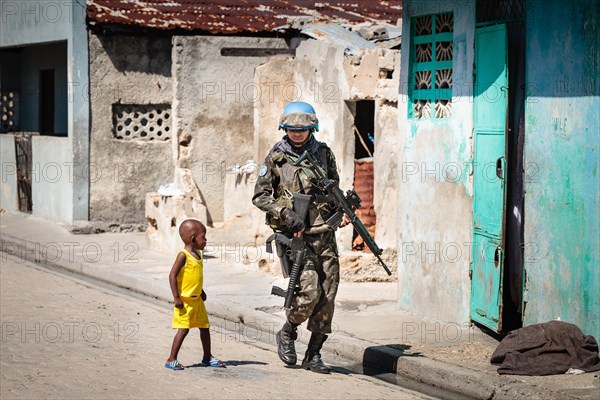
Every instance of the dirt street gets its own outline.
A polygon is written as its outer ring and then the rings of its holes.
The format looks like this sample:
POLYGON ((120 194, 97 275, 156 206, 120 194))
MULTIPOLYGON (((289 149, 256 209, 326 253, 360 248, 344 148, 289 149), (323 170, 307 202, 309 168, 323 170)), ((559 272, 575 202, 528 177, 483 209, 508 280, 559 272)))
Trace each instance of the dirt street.
MULTIPOLYGON (((230 365, 225 369, 197 366, 178 372, 166 369, 163 365, 168 354, 174 331, 170 328, 171 318, 169 308, 106 290, 89 283, 50 272, 2 253, 1 267, 1 393, 1 399, 124 399, 193 398, 272 399, 277 398, 300 399, 411 399, 423 396, 366 376, 349 373, 343 369, 326 376, 299 369, 284 368, 278 358, 273 345, 247 342, 241 336, 212 331, 213 353, 230 365)), ((179 358, 187 367, 199 362, 202 354, 199 335, 192 331, 184 343, 179 358)), ((211 305, 209 292, 207 308, 211 305)))

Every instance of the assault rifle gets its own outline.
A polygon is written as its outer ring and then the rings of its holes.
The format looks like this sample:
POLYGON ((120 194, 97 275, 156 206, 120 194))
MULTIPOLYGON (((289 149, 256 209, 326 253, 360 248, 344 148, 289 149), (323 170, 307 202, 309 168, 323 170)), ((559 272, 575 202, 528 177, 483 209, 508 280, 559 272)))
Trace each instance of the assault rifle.
MULTIPOLYGON (((304 260, 306 253, 306 248, 301 234, 291 238, 281 233, 275 233, 266 240, 266 248, 267 252, 272 253, 272 242, 275 241, 278 256, 279 256, 284 277, 289 277, 289 281, 287 291, 273 285, 271 294, 286 298, 284 304, 284 308, 289 309, 291 305, 297 287, 298 281, 301 271, 304 266, 304 260), (290 261, 292 262, 291 268, 290 261)), ((305 220, 312 197, 312 196, 300 194, 293 194, 293 210, 304 220, 305 220)))
POLYGON ((302 163, 306 160, 308 164, 307 167, 316 177, 320 189, 327 193, 326 198, 328 202, 333 203, 337 210, 326 222, 334 230, 338 228, 342 222, 344 213, 348 216, 354 228, 364 241, 373 254, 377 257, 378 261, 389 276, 391 272, 380 256, 383 252, 378 246, 356 214, 354 210, 361 207, 361 200, 355 190, 348 190, 345 195, 339 187, 337 182, 328 178, 324 171, 313 157, 306 151, 294 162, 294 166, 298 166, 303 167, 302 163))

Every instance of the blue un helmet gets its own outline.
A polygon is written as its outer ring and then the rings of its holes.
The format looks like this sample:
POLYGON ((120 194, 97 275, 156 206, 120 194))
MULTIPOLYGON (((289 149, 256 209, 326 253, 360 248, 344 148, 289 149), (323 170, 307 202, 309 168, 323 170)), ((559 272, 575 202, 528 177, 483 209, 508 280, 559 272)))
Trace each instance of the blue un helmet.
POLYGON ((318 131, 318 120, 314 108, 309 104, 305 102, 290 102, 285 107, 279 121, 279 129, 300 130, 305 130, 318 131))

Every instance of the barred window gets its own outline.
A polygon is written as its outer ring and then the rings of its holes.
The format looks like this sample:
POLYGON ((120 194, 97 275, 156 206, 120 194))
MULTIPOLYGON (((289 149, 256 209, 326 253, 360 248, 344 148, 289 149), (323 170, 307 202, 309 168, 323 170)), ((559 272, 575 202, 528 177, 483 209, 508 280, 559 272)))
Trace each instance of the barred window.
POLYGON ((411 52, 409 76, 409 118, 419 119, 442 118, 450 117, 452 113, 452 82, 453 72, 452 68, 453 54, 453 13, 442 13, 427 16, 413 17, 411 21, 411 52))
POLYGON ((2 133, 14 131, 18 130, 18 94, 15 92, 0 92, 0 132, 2 133))
POLYGON ((171 135, 171 106, 167 104, 133 105, 113 104, 113 134, 114 138, 123 140, 162 141, 170 140, 171 135))

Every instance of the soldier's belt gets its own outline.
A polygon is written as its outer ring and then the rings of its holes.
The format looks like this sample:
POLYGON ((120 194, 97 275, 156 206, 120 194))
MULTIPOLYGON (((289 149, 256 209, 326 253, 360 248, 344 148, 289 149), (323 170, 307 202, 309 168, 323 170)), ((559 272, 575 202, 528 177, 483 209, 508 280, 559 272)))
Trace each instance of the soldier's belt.
POLYGON ((315 226, 306 228, 303 232, 303 234, 309 234, 307 235, 315 234, 319 234, 331 231, 333 231, 333 230, 330 226, 326 224, 322 224, 322 225, 315 226))

